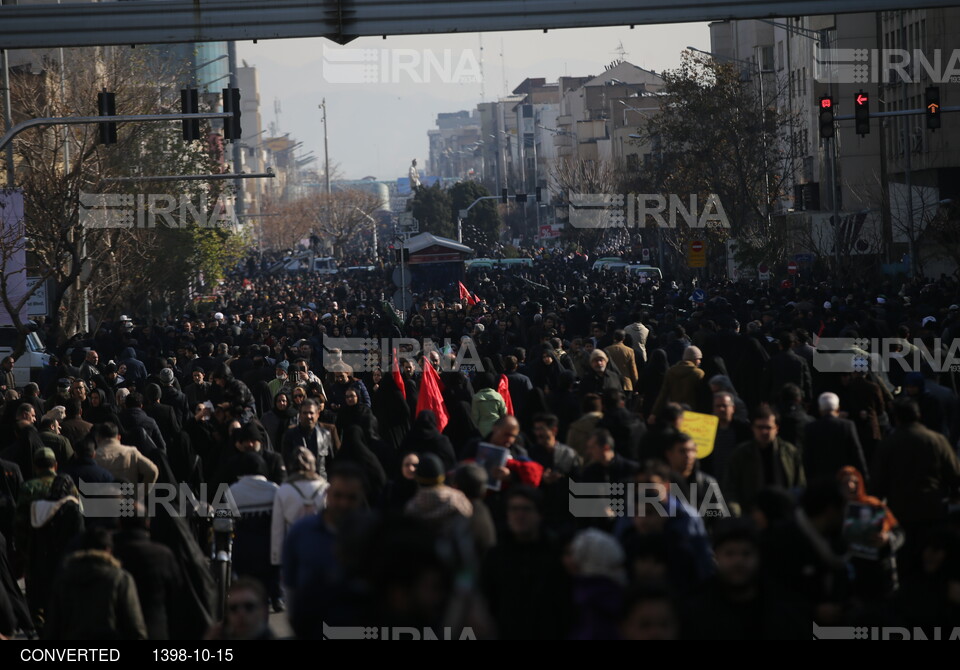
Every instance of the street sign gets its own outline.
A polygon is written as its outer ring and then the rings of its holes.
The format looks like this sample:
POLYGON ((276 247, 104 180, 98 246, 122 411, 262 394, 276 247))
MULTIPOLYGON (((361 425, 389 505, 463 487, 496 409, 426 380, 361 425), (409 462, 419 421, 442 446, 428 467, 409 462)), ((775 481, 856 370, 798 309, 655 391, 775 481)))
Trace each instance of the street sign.
POLYGON ((398 214, 398 227, 402 233, 419 233, 419 223, 413 216, 411 212, 402 212, 398 214))
POLYGON ((402 288, 408 288, 411 281, 411 273, 409 270, 402 272, 399 266, 393 269, 392 280, 395 286, 402 288))
POLYGON ((796 275, 798 271, 798 264, 795 260, 788 263, 787 270, 790 275, 796 275))
POLYGON ((757 269, 758 271, 758 277, 760 281, 766 281, 770 280, 771 276, 770 269, 766 264, 760 264, 757 269))
POLYGON ((402 311, 407 311, 413 306, 413 296, 412 292, 406 289, 399 289, 394 293, 392 301, 395 308, 402 311))
POLYGON ((706 300, 706 292, 701 288, 696 288, 692 293, 690 297, 691 300, 696 303, 704 303, 706 300))
MULTIPOLYGON (((44 282, 34 293, 26 304, 28 316, 45 316, 48 314, 47 307, 47 286, 44 282)), ((27 278, 26 290, 30 290, 39 280, 39 278, 27 278)))
POLYGON ((688 267, 693 268, 701 268, 706 267, 706 260, 705 245, 702 240, 691 240, 688 244, 688 267))
POLYGON ((806 264, 813 263, 815 255, 811 253, 800 253, 794 255, 793 259, 799 263, 806 264))
POLYGON ((643 261, 649 261, 650 259, 650 249, 648 248, 643 248, 641 251, 641 256, 643 261))

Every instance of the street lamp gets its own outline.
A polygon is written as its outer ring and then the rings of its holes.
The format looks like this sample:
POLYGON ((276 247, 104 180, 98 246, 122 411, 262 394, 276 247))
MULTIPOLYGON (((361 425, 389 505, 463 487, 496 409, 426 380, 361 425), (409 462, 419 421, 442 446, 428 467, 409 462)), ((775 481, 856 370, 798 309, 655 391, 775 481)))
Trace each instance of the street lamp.
POLYGON ((379 259, 378 252, 378 239, 377 222, 375 218, 357 206, 353 207, 372 223, 372 240, 375 260, 379 259))
POLYGON ((223 55, 203 63, 195 66, 192 70, 195 72, 221 60, 227 59, 230 56, 227 54, 223 54, 223 55))

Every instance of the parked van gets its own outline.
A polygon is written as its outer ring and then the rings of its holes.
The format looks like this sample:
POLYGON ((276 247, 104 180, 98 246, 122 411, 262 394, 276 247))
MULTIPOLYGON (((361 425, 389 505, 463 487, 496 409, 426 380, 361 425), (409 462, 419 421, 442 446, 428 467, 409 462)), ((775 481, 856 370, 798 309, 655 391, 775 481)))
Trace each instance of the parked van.
POLYGON ((626 265, 620 257, 603 257, 594 262, 591 270, 597 271, 606 268, 609 264, 614 263, 622 263, 626 265))
POLYGON ((662 280, 662 271, 657 267, 646 265, 631 265, 627 268, 629 272, 637 276, 649 278, 649 279, 662 280))
POLYGON ((337 260, 332 257, 318 257, 313 259, 312 264, 312 270, 321 274, 337 274, 338 270, 337 260))
MULTIPOLYGON (((50 357, 47 353, 45 346, 37 332, 29 332, 26 339, 26 350, 15 362, 13 370, 15 377, 17 388, 21 388, 28 383, 37 381, 40 371, 49 364, 50 357)), ((2 326, 0 330, 0 359, 12 355, 17 341, 17 328, 10 326, 2 326)))

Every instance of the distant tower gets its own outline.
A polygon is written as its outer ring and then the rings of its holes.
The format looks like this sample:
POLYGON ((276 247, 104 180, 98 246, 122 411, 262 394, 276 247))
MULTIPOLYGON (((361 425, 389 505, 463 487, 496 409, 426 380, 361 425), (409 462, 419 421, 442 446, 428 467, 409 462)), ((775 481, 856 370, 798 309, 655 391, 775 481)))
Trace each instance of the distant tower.
POLYGON ((485 90, 484 73, 483 69, 484 65, 483 33, 478 33, 479 47, 479 63, 480 85, 480 98, 481 102, 485 102, 485 90))
POLYGON ((618 46, 613 53, 617 55, 616 64, 622 63, 626 60, 626 56, 629 55, 622 43, 622 41, 618 41, 618 46))
POLYGON ((502 84, 502 95, 505 96, 507 95, 507 77, 505 65, 504 42, 501 36, 500 53, 501 66, 502 84))
POLYGON ((270 132, 271 136, 275 137, 279 136, 279 132, 280 124, 279 122, 281 113, 281 104, 279 98, 275 98, 274 103, 274 120, 270 128, 270 132))

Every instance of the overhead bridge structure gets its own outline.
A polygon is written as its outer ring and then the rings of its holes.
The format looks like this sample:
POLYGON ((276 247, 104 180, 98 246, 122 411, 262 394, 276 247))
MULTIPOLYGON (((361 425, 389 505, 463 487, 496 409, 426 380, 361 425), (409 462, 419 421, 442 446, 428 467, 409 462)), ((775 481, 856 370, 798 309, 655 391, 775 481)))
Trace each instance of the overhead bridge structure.
MULTIPOLYGON (((0 8, 0 49, 11 49, 256 40, 323 37, 343 45, 360 36, 387 36, 598 27, 866 12, 903 9, 905 0, 141 0, 36 4, 19 4, 4 0, 0 8)), ((911 9, 955 6, 957 0, 919 0, 911 9)))

